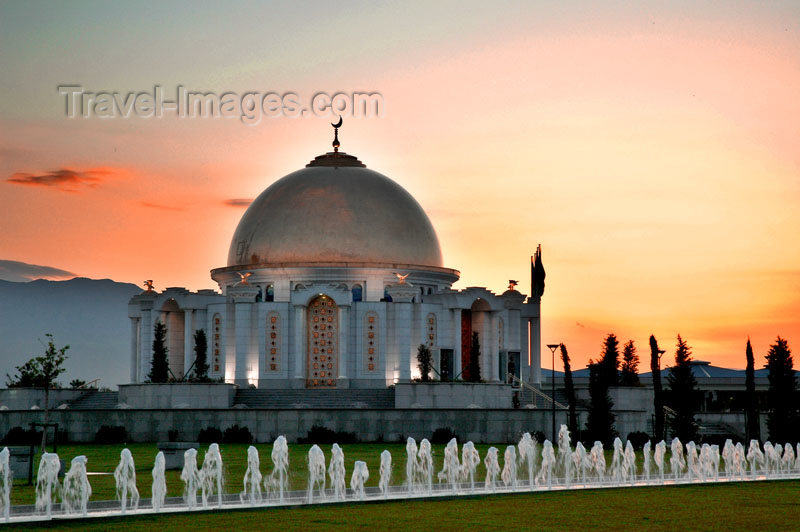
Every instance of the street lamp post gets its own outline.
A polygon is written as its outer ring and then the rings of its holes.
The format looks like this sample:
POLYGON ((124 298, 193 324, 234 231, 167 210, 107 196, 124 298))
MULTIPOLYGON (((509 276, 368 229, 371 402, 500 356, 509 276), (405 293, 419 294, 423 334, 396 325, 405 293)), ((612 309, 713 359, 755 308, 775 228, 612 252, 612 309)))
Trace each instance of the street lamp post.
POLYGON ((555 351, 561 344, 547 344, 547 346, 551 351, 551 395, 552 417, 552 438, 551 442, 555 442, 556 438, 556 425, 555 402, 555 385, 554 381, 555 377, 555 362, 554 364, 555 351))

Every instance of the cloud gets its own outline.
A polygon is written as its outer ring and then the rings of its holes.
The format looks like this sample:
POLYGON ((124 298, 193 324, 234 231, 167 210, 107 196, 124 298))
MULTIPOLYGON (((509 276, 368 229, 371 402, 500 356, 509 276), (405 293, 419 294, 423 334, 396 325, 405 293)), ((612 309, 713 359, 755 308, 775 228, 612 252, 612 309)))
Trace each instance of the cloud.
POLYGON ((177 211, 182 211, 185 209, 182 207, 172 206, 168 205, 158 204, 145 201, 141 201, 140 204, 145 207, 164 210, 177 211))
POLYGON ((241 198, 236 198, 232 199, 227 199, 222 202, 228 206, 240 208, 243 207, 248 207, 252 203, 253 199, 241 198))
POLYGON ((56 189, 65 192, 77 192, 83 186, 94 188, 98 186, 104 178, 115 173, 115 169, 104 167, 100 167, 83 170, 76 170, 65 168, 61 168, 57 170, 53 170, 40 174, 34 174, 21 172, 15 173, 6 181, 12 184, 27 186, 37 186, 56 189))
POLYGON ((0 279, 15 282, 27 282, 33 280, 42 278, 47 279, 63 279, 77 277, 74 273, 64 270, 48 266, 36 265, 17 261, 5 260, 0 260, 0 279))

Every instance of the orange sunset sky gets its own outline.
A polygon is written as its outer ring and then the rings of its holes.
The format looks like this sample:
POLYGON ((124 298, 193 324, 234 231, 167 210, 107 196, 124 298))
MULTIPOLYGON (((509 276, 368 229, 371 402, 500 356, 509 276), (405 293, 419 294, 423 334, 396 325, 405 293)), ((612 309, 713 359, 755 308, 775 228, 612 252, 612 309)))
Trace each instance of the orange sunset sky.
POLYGON ((296 5, 162 3, 139 4, 3 2, 0 14, 0 259, 56 268, 48 278, 90 277, 137 283, 153 278, 157 287, 214 288, 208 270, 225 265, 230 239, 244 208, 232 199, 251 199, 276 180, 330 149, 332 117, 265 118, 257 126, 226 118, 68 118, 58 85, 80 85, 89 91, 151 91, 157 83, 172 97, 178 85, 202 91, 294 91, 305 100, 318 91, 378 91, 384 98, 383 117, 343 118, 342 149, 404 186, 428 212, 442 244, 445 265, 463 272, 457 287, 480 286, 503 292, 509 279, 520 279, 519 290, 530 293, 529 257, 541 242, 548 283, 542 304, 544 343, 564 341, 577 367, 596 355, 607 332, 636 341, 646 372, 651 332, 671 354, 678 332, 689 342, 696 358, 731 367, 744 367, 744 346, 749 335, 758 357, 780 333, 797 349, 800 332, 800 2, 619 2, 603 9, 593 2, 467 2, 374 4, 343 2, 296 5))

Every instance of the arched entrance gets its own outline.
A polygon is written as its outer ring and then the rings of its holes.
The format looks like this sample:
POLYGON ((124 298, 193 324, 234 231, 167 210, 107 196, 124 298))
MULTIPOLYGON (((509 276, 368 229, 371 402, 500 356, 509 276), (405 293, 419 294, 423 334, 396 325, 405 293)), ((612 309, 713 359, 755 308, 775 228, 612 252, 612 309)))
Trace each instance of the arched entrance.
POLYGON ((331 388, 336 386, 336 379, 338 372, 338 308, 333 299, 325 295, 319 295, 310 302, 308 308, 308 333, 307 388, 331 388))
MULTIPOLYGON (((473 302, 470 309, 463 309, 461 315, 461 352, 462 370, 461 379, 468 381, 472 380, 470 368, 470 362, 472 358, 472 333, 476 331, 479 335, 479 339, 481 350, 485 351, 488 346, 484 346, 482 336, 484 321, 490 308, 488 302, 479 298, 473 302)), ((489 368, 480 367, 480 371, 482 375, 477 376, 476 379, 490 375, 489 368)))

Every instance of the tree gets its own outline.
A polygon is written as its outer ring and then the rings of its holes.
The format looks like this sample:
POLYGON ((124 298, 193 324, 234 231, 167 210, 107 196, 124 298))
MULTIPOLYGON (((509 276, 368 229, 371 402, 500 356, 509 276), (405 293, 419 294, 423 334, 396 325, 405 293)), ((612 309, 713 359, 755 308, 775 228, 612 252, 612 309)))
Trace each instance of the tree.
POLYGON ((69 384, 70 388, 74 389, 78 389, 83 387, 86 385, 86 381, 81 379, 73 379, 69 384))
POLYGON ((599 364, 599 368, 601 372, 601 378, 605 380, 606 386, 619 386, 619 378, 618 371, 620 363, 619 360, 619 343, 615 334, 611 333, 604 339, 603 350, 599 364))
POLYGON ((152 352, 151 369, 148 378, 151 383, 164 383, 168 382, 169 376, 168 349, 166 345, 166 325, 161 321, 156 321, 154 328, 154 338, 152 346, 152 352))
POLYGON ((796 425, 797 409, 797 385, 791 352, 786 340, 778 336, 775 343, 771 345, 768 354, 766 355, 769 385, 768 398, 770 411, 768 416, 767 423, 770 439, 776 442, 793 441, 797 433, 796 425))
POLYGON ((48 340, 44 355, 32 358, 21 366, 16 367, 19 376, 13 378, 7 375, 8 387, 30 387, 41 388, 45 390, 44 415, 41 448, 44 453, 46 444, 47 426, 49 415, 49 391, 59 385, 55 379, 66 370, 63 365, 67 357, 66 352, 70 346, 66 345, 60 348, 56 348, 53 334, 46 334, 48 340))
POLYGON ((194 379, 200 382, 208 382, 208 376, 209 366, 207 362, 207 339, 204 329, 198 329, 195 333, 193 338, 194 342, 194 352, 195 356, 194 369, 194 379))
POLYGON ((571 369, 570 360, 567 350, 563 342, 560 346, 561 354, 564 370, 564 379, 565 391, 567 396, 569 413, 568 422, 568 427, 571 434, 576 435, 578 427, 576 411, 576 402, 575 393, 571 369))
POLYGON ((636 348, 633 341, 629 340, 624 346, 623 351, 623 359, 621 367, 621 385, 631 387, 640 385, 638 374, 639 358, 636 348))
POLYGON ((424 344, 420 344, 418 348, 417 358, 418 368, 420 372, 420 380, 427 383, 430 379, 430 373, 432 369, 432 357, 430 349, 424 344))
POLYGON ((473 332, 471 342, 471 350, 469 364, 469 382, 481 382, 480 369, 480 353, 481 355, 479 336, 477 332, 473 332))
POLYGON ((745 393, 746 413, 746 437, 748 441, 753 439, 761 440, 760 429, 760 416, 757 407, 755 389, 754 362, 754 356, 750 340, 748 337, 746 348, 746 389, 745 393))
POLYGON ((667 378, 671 393, 671 405, 675 413, 670 422, 673 434, 682 441, 686 442, 694 439, 697 432, 697 426, 694 418, 697 402, 697 383, 693 375, 691 365, 691 349, 679 334, 677 340, 674 366, 670 368, 670 372, 667 378))
POLYGON ((601 360, 597 362, 589 362, 590 377, 589 381, 590 405, 587 423, 587 429, 590 440, 601 441, 605 446, 610 445, 616 434, 614 426, 615 416, 612 412, 613 403, 608 392, 608 386, 601 360))
POLYGON ((651 367, 654 397, 654 423, 655 439, 658 440, 665 438, 664 429, 664 406, 661 377, 660 363, 660 359, 664 351, 659 349, 657 341, 652 334, 649 339, 651 354, 651 367))

